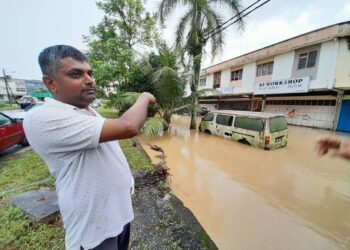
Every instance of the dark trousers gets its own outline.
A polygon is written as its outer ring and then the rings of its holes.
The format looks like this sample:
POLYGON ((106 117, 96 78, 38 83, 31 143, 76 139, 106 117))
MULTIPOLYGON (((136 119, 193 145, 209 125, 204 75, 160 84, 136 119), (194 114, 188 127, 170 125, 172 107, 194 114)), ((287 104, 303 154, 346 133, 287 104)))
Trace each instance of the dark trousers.
MULTIPOLYGON (((129 245, 130 235, 130 223, 126 224, 128 225, 125 225, 123 230, 120 234, 115 237, 109 238, 105 240, 100 244, 96 247, 89 250, 127 250, 129 245)), ((84 250, 83 246, 82 248, 81 246, 81 250, 84 250)))

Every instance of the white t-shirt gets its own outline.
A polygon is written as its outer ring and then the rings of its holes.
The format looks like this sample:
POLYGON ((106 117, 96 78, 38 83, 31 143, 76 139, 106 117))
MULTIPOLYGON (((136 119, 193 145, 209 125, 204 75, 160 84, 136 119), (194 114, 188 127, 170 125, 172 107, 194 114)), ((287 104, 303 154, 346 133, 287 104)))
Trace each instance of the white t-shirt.
POLYGON ((47 165, 51 174, 56 178, 56 191, 58 195, 58 203, 66 232, 65 242, 67 250, 80 250, 80 245, 85 249, 94 248, 107 238, 116 236, 122 232, 124 226, 134 219, 132 208, 130 190, 133 180, 127 161, 117 141, 98 143, 104 120, 93 110, 80 109, 74 106, 60 102, 47 97, 45 104, 29 112, 23 123, 25 132, 28 140, 33 149, 40 155, 47 165))

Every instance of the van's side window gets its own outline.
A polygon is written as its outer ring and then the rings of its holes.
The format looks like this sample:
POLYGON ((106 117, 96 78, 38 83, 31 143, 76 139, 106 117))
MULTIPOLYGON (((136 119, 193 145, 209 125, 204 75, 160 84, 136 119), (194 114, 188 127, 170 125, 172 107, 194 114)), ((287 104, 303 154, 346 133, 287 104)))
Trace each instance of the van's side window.
POLYGON ((214 117, 214 114, 212 113, 208 113, 203 119, 203 121, 213 121, 214 117))
POLYGON ((233 118, 232 116, 222 115, 220 115, 218 114, 216 119, 216 123, 222 125, 228 126, 232 126, 233 118))
POLYGON ((244 117, 236 117, 235 120, 234 126, 238 128, 241 128, 249 130, 258 131, 262 131, 264 127, 264 124, 263 119, 250 118, 244 117))

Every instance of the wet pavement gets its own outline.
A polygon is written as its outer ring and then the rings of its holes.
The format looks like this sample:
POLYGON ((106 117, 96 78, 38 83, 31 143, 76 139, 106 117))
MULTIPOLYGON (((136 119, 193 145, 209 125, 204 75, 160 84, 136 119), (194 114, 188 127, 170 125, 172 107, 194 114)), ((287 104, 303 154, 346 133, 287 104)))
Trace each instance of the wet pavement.
MULTIPOLYGON (((350 162, 329 157, 318 158, 314 151, 314 143, 318 137, 331 134, 330 131, 309 128, 290 126, 288 142, 288 147, 270 151, 266 151, 214 136, 187 130, 189 118, 175 117, 172 121, 171 131, 160 139, 147 140, 148 143, 155 144, 163 148, 171 175, 171 187, 173 191, 195 215, 212 239, 220 249, 350 249, 350 162)), ((154 156, 158 153, 152 151, 144 143, 144 147, 155 163, 160 160, 154 156)), ((350 136, 346 134, 338 136, 350 136)))

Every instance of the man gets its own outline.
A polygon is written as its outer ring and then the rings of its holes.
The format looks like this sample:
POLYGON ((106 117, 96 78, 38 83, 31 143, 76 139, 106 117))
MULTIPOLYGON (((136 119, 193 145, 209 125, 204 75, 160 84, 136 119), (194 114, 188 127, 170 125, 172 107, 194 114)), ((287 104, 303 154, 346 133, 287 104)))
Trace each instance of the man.
POLYGON ((331 153, 331 155, 343 158, 343 159, 350 160, 350 140, 348 139, 341 139, 333 137, 326 137, 317 141, 316 148, 317 151, 320 156, 322 156, 328 153, 331 153))
POLYGON ((146 119, 148 105, 154 105, 156 101, 153 95, 146 93, 141 94, 134 105, 118 119, 104 119, 88 106, 96 98, 96 84, 92 76, 92 70, 85 55, 73 47, 64 45, 56 45, 43 50, 39 56, 39 62, 43 76, 43 81, 55 99, 47 99, 44 105, 29 113, 24 122, 24 130, 33 149, 41 156, 48 166, 50 173, 56 178, 56 188, 60 210, 66 232, 65 242, 67 250, 94 249, 128 249, 130 230, 130 223, 134 218, 131 202, 131 190, 133 186, 133 179, 127 161, 116 140, 133 137, 138 134, 146 119))

